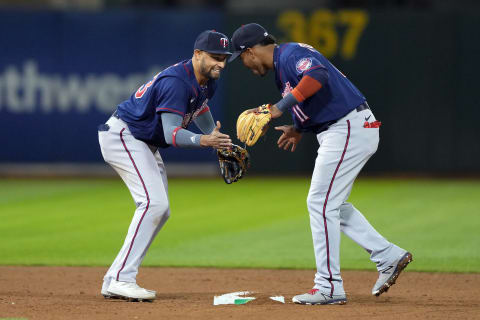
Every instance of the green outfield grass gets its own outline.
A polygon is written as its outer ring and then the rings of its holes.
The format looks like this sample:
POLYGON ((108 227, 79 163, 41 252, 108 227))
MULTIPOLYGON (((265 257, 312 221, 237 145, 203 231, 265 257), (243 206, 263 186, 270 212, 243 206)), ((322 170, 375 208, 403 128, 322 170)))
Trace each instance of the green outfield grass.
MULTIPOLYGON (((170 179, 171 217, 152 245, 144 262, 147 266, 196 266, 286 268, 315 268, 306 201, 309 184, 309 178, 258 178, 249 177, 229 186, 220 180, 170 179)), ((66 265, 107 266, 112 262, 124 239, 135 205, 120 179, 103 180, 0 180, 0 265, 66 265)), ((411 180, 359 179, 354 187, 350 200, 386 238, 413 253, 414 261, 408 270, 432 271, 480 272, 480 181, 452 180, 411 180)), ((342 237, 342 269, 363 269, 374 270, 367 253, 347 237, 342 237)))

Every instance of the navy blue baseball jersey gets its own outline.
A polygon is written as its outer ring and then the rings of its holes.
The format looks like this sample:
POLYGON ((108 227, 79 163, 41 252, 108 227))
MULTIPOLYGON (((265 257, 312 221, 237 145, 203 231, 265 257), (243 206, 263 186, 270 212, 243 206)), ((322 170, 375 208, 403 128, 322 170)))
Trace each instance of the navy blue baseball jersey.
POLYGON ((191 60, 185 60, 167 68, 158 74, 154 76, 152 80, 142 86, 128 99, 119 104, 117 108, 119 117, 128 124, 128 127, 134 137, 137 139, 158 147, 165 148, 169 146, 165 141, 160 114, 163 112, 169 112, 178 114, 183 117, 182 127, 185 129, 200 112, 208 110, 207 101, 212 98, 216 89, 216 84, 215 80, 210 79, 205 86, 200 86, 195 77, 191 60))
POLYGON ((308 98, 304 101, 290 108, 295 127, 301 131, 314 131, 320 126, 331 121, 338 120, 363 103, 366 99, 358 89, 332 64, 321 54, 312 47, 308 45, 300 43, 285 43, 274 49, 274 61, 275 77, 277 86, 284 96, 293 90, 302 78, 304 74, 317 68, 325 69, 328 75, 326 83, 322 83, 322 88, 312 96, 308 98))

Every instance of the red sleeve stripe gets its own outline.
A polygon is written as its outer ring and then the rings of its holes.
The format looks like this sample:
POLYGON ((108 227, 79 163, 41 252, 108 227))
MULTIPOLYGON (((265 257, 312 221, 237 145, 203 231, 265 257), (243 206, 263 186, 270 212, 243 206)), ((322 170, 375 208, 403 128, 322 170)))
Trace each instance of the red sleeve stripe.
POLYGON ((176 142, 176 137, 177 133, 181 128, 182 130, 182 127, 178 127, 174 129, 172 135, 172 142, 174 147, 177 147, 176 142))
POLYGON ((175 109, 163 107, 157 107, 156 110, 157 112, 163 110, 179 114, 179 115, 184 116, 184 113, 175 109))
POLYGON ((322 85, 321 83, 312 77, 305 75, 298 84, 291 92, 297 100, 298 102, 302 102, 313 95, 319 90, 321 89, 322 85))
POLYGON ((210 110, 208 106, 207 106, 199 112, 197 116, 199 116, 203 114, 204 113, 208 112, 210 110))
POLYGON ((294 88, 291 92, 291 93, 299 103, 304 101, 305 99, 305 98, 300 91, 296 88, 294 88))
POLYGON ((310 71, 316 69, 321 68, 324 66, 316 65, 318 66, 313 66, 310 68, 304 71, 303 74, 304 74, 310 71))

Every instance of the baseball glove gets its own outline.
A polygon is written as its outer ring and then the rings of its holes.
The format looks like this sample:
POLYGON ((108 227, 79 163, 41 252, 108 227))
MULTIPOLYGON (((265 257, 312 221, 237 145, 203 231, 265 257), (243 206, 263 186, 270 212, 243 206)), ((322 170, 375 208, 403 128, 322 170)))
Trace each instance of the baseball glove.
POLYGON ((265 104, 258 107, 256 111, 248 113, 247 114, 248 110, 247 110, 240 114, 237 120, 237 137, 241 142, 246 143, 247 146, 251 146, 255 144, 259 138, 265 134, 268 128, 268 124, 271 119, 270 104, 265 104))
POLYGON ((233 144, 231 148, 227 149, 217 149, 217 154, 219 161, 220 168, 222 177, 227 184, 238 181, 246 173, 249 166, 250 166, 249 159, 249 155, 247 150, 237 145, 233 144))

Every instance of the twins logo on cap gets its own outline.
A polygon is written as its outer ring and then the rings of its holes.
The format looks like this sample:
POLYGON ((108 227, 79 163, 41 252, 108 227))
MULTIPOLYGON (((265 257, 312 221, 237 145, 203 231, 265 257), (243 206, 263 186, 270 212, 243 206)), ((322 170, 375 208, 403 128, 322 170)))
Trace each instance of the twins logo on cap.
POLYGON ((301 58, 296 64, 296 69, 298 73, 302 73, 310 68, 312 64, 312 62, 311 58, 301 58))
POLYGON ((228 39, 226 38, 222 38, 224 37, 220 38, 220 42, 223 47, 223 48, 227 48, 228 44, 228 39))

